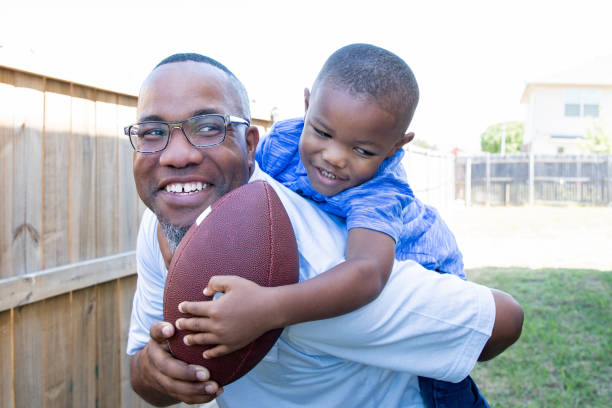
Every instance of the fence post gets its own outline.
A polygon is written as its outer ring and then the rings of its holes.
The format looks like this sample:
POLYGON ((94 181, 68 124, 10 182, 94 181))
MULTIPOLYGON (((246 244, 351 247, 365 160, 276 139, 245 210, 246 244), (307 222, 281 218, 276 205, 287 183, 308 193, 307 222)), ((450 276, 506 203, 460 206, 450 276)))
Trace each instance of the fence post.
POLYGON ((465 201, 466 207, 470 207, 471 205, 471 176, 472 158, 473 157, 469 156, 466 161, 465 180, 465 201))
POLYGON ((608 201, 609 205, 612 205, 612 154, 607 156, 607 189, 608 201))
POLYGON ((486 159, 486 206, 490 206, 490 198, 491 178, 491 174, 490 176, 491 168, 491 153, 487 152, 486 159))
POLYGON ((535 160, 533 151, 530 151, 529 154, 529 205, 533 205, 534 203, 534 180, 535 176, 534 173, 535 167, 535 163, 534 165, 535 160))
POLYGON ((580 204, 583 200, 583 190, 582 181, 580 180, 582 176, 582 156, 577 154, 576 159, 576 167, 577 187, 578 185, 577 192, 578 195, 577 200, 580 204))

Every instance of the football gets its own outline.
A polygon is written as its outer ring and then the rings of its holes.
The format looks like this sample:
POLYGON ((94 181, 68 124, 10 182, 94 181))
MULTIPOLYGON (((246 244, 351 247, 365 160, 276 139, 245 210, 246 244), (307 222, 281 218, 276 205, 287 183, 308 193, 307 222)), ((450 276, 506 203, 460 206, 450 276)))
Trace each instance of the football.
MULTIPOLYGON (((181 241, 171 261, 164 292, 164 320, 173 324, 178 318, 192 316, 179 312, 178 305, 183 301, 212 301, 211 297, 204 296, 203 291, 211 277, 217 275, 236 275, 250 280, 261 286, 279 286, 298 282, 299 266, 297 244, 291 223, 282 203, 272 187, 266 181, 256 181, 244 185, 228 193, 203 212, 181 241)), ((268 352, 281 334, 282 328, 268 332, 243 348, 218 358, 204 359, 202 353, 211 346, 186 346, 182 340, 188 331, 177 330, 169 342, 171 352, 175 357, 188 363, 207 367, 211 373, 211 378, 221 386, 231 383, 251 370, 268 352)))

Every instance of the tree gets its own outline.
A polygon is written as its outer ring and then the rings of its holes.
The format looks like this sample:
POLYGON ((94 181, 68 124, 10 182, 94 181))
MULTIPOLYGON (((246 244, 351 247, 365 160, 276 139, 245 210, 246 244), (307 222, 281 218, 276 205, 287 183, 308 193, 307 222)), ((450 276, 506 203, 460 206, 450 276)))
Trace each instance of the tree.
POLYGON ((519 121, 513 121, 511 122, 500 123, 489 126, 481 136, 481 150, 484 152, 497 153, 501 153, 501 142, 505 124, 505 153, 520 153, 523 142, 523 123, 519 121))
POLYGON ((587 131, 586 142, 584 145, 585 148, 594 153, 612 153, 612 133, 599 122, 594 122, 592 127, 587 131))

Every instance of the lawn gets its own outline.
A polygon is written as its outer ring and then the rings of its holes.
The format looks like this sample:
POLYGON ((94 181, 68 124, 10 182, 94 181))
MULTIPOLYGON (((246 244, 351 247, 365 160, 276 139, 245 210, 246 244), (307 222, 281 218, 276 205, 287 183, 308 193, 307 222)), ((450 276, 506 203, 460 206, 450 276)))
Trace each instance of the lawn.
POLYGON ((525 310, 525 321, 522 335, 519 341, 502 355, 489 362, 478 364, 472 375, 492 407, 610 407, 612 403, 612 332, 611 315, 612 273, 593 270, 559 269, 497 268, 475 268, 468 271, 468 279, 512 293, 525 310))
POLYGON ((526 311, 522 336, 516 344, 500 356, 489 362, 479 363, 473 373, 473 377, 493 407, 612 407, 612 305, 612 207, 587 207, 575 206, 471 207, 457 206, 441 210, 443 215, 456 237, 463 254, 469 279, 511 293, 526 311))

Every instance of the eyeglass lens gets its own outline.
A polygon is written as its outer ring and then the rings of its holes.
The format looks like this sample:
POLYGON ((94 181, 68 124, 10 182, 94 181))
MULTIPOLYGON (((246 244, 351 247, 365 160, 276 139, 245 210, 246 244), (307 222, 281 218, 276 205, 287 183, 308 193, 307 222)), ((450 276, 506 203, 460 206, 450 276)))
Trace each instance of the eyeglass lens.
MULTIPOLYGON (((221 143, 225 136, 225 121, 222 116, 210 115, 203 115, 191 118, 180 124, 171 124, 172 128, 177 127, 181 127, 189 141, 194 145, 198 147, 205 147, 221 143)), ((129 135, 133 145, 138 152, 154 152, 162 150, 166 147, 171 130, 169 125, 165 123, 155 122, 143 122, 143 123, 132 125, 129 130, 129 135)))

